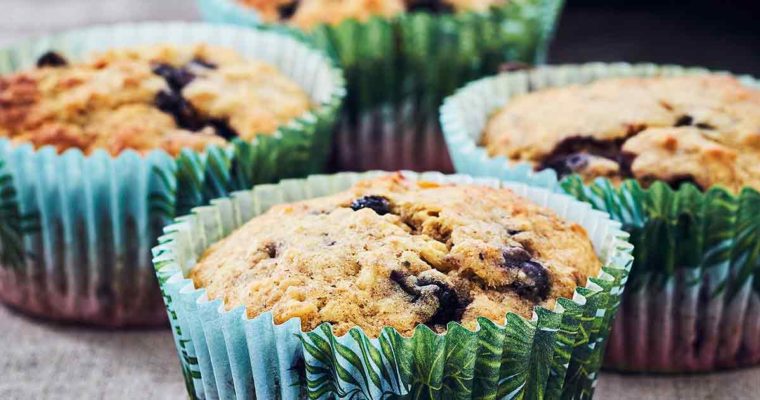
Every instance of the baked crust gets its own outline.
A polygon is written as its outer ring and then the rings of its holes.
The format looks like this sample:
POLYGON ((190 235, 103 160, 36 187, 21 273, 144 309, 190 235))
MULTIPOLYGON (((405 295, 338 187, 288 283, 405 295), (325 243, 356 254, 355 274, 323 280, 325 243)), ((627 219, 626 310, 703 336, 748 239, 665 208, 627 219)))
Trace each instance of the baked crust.
POLYGON ((626 178, 635 178, 646 185, 655 180, 662 180, 676 186, 685 181, 693 182, 703 190, 719 184, 736 193, 746 186, 760 189, 760 90, 749 88, 733 77, 709 74, 700 76, 604 79, 585 85, 575 85, 542 90, 515 97, 491 117, 484 132, 483 144, 491 156, 501 155, 515 161, 531 162, 537 169, 552 168, 561 174, 578 173, 587 181, 599 177, 606 177, 617 183, 626 178))
POLYGON ((248 141, 259 134, 273 134, 277 128, 307 111, 311 106, 308 96, 297 84, 268 64, 243 59, 231 49, 200 44, 191 46, 156 45, 112 50, 93 55, 86 62, 68 63, 59 55, 50 52, 41 58, 41 67, 0 77, 0 137, 6 137, 15 142, 29 142, 38 147, 48 145, 55 146, 59 152, 75 147, 87 153, 102 148, 115 155, 127 149, 145 152, 155 149, 163 149, 176 156, 183 147, 202 151, 210 144, 223 145, 236 136, 248 141), (60 60, 57 65, 44 65, 44 59, 60 60))
POLYGON ((353 19, 364 22, 372 17, 391 18, 407 12, 421 10, 432 12, 464 12, 469 11, 486 12, 490 7, 507 2, 505 0, 239 0, 243 5, 256 9, 260 17, 267 23, 287 21, 291 24, 305 30, 309 30, 320 24, 336 25, 348 19, 353 19))
POLYGON ((535 205, 505 189, 496 189, 475 185, 443 185, 405 180, 399 173, 359 183, 349 190, 335 195, 275 207, 250 221, 224 239, 210 247, 189 274, 197 287, 206 289, 210 299, 222 299, 227 309, 245 305, 249 318, 271 310, 277 324, 298 316, 304 330, 311 330, 323 322, 330 322, 338 336, 357 326, 376 337, 384 326, 390 326, 407 336, 421 323, 439 331, 443 331, 449 321, 459 321, 467 328, 476 328, 476 317, 485 317, 502 324, 508 311, 530 318, 535 305, 552 307, 558 297, 571 298, 576 287, 599 272, 600 263, 583 228, 560 219, 553 212, 535 205))

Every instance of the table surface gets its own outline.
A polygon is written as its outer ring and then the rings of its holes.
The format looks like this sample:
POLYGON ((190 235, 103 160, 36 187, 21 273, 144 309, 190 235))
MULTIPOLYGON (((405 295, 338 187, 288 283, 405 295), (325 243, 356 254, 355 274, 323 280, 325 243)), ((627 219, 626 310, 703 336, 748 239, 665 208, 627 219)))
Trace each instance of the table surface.
MULTIPOLYGON (((0 307, 0 399, 134 399, 167 399, 184 397, 184 387, 169 329, 125 332, 96 330, 38 322, 0 307)), ((197 16, 192 0, 3 0, 0 15, 0 46, 25 37, 95 23, 149 20, 195 20, 197 16)), ((690 376, 668 377, 628 375, 602 373, 597 390, 597 399, 693 399, 750 399, 760 397, 760 368, 745 370, 690 376)), ((591 40, 600 36, 588 30, 587 16, 572 9, 559 32, 555 61, 585 61, 597 59, 622 59, 626 54, 612 51, 597 40, 589 47, 582 48, 577 44, 586 40, 569 36, 588 35, 591 40)), ((756 42, 734 35, 733 45, 723 50, 734 52, 725 61, 735 65, 714 65, 723 68, 754 72, 760 67, 758 52, 751 50, 756 42)), ((627 42, 616 49, 629 49, 634 57, 658 61, 657 57, 677 56, 666 51, 648 53, 644 47, 636 45, 636 34, 626 31, 611 36, 627 42)), ((689 62, 689 54, 682 53, 681 58, 661 61, 689 62)), ((603 11, 591 15, 592 20, 607 20, 603 11)), ((610 25, 604 29, 615 29, 610 25)))
MULTIPOLYGON (((138 331, 107 331, 43 323, 0 307, 0 394, 0 399, 169 399, 184 397, 184 387, 177 358, 169 329, 138 331)), ((664 377, 602 373, 598 384, 596 398, 627 400, 654 399, 660 400, 681 399, 696 400, 719 399, 724 400, 757 398, 760 391, 760 368, 691 376, 664 377)))

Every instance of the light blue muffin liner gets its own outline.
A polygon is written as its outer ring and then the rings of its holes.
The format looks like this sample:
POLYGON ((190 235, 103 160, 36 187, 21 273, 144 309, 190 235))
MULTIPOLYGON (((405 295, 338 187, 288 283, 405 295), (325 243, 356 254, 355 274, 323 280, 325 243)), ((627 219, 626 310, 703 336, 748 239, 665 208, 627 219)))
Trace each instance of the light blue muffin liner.
MULTIPOLYGON (((508 0, 484 12, 437 13, 417 12, 406 13, 394 18, 372 18, 365 22, 349 19, 337 25, 319 25, 302 35, 332 53, 346 72, 349 90, 344 117, 335 136, 333 162, 338 170, 402 169, 451 171, 452 167, 438 126, 437 109, 443 99, 466 81, 497 72, 503 62, 543 63, 565 0, 508 0)), ((261 21, 255 10, 240 4, 235 0, 196 0, 202 16, 206 21, 254 26, 261 21)))
MULTIPOLYGON (((501 74, 471 83, 446 100, 441 109, 441 122, 448 147, 458 172, 507 179, 531 177, 544 187, 570 194, 610 214, 631 234, 635 260, 630 283, 611 338, 605 366, 626 371, 675 372, 705 371, 760 364, 760 200, 760 192, 749 187, 735 195, 718 186, 702 192, 692 185, 685 185, 676 191, 660 181, 645 189, 631 179, 616 187, 603 178, 586 185, 578 176, 570 176, 559 182, 554 171, 534 172, 528 164, 513 164, 503 157, 490 157, 479 143, 488 118, 514 96, 543 88, 585 83, 605 77, 648 76, 677 76, 711 72, 705 69, 674 66, 591 63, 537 68, 532 71, 501 74)), ((748 76, 739 76, 740 81, 747 86, 760 88, 760 82, 748 76)))
POLYGON ((197 289, 187 275, 206 249, 252 218, 264 212, 274 205, 327 195, 347 189, 359 180, 377 176, 380 172, 313 176, 299 180, 285 180, 278 184, 257 186, 252 190, 233 193, 232 197, 212 201, 212 205, 198 208, 169 227, 154 251, 154 263, 171 321, 178 353, 190 398, 261 399, 394 398, 423 399, 443 398, 470 399, 500 398, 549 399, 591 398, 609 330, 632 263, 631 247, 619 224, 588 205, 566 196, 517 182, 502 182, 491 179, 475 179, 468 176, 404 172, 406 178, 446 183, 465 183, 508 188, 538 204, 550 208, 563 218, 580 224, 586 229, 604 266, 597 277, 590 278, 586 286, 577 288, 572 299, 558 299, 554 310, 537 307, 531 320, 509 313, 504 327, 483 318, 479 319, 479 327, 474 333, 453 322, 448 324, 447 333, 438 334, 423 325, 418 326, 412 337, 404 337, 390 327, 384 328, 379 338, 368 337, 358 326, 343 336, 335 336, 327 322, 309 332, 303 332, 298 318, 276 325, 270 312, 248 319, 242 306, 228 311, 219 300, 209 300, 204 289, 197 289))
POLYGON ((321 171, 329 146, 332 128, 345 92, 343 75, 328 57, 297 39, 273 32, 195 23, 162 22, 100 26, 33 40, 0 50, 0 73, 5 74, 31 67, 41 54, 51 49, 73 59, 110 48, 153 43, 186 44, 204 42, 233 48, 245 57, 269 62, 300 84, 314 101, 314 109, 280 128, 274 135, 259 137, 250 142, 238 140, 226 147, 209 147, 203 154, 186 149, 175 159, 160 149, 142 156, 131 150, 114 157, 101 150, 85 156, 80 150, 69 150, 60 155, 50 146, 35 150, 30 144, 17 144, 0 138, 0 299, 15 308, 45 318, 112 326, 163 324, 166 319, 151 263, 150 248, 154 246, 163 226, 173 218, 209 200, 259 183, 321 171))

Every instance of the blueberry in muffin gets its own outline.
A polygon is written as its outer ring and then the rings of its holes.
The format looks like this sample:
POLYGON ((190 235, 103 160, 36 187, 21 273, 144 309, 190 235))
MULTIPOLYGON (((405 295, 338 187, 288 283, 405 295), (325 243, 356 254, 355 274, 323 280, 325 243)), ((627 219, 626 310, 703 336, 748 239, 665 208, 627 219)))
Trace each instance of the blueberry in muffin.
POLYGON ((273 207, 209 248, 189 273, 196 286, 205 289, 210 299, 221 299, 227 309, 244 306, 250 318, 272 310, 276 324, 298 317, 303 329, 310 330, 327 321, 339 336, 357 325, 370 335, 377 336, 383 327, 390 326, 407 336, 421 323, 441 333, 449 322, 457 322, 474 329, 480 316, 503 324, 509 311, 529 318, 537 305, 552 307, 558 297, 572 297, 575 288, 599 272, 601 264, 584 229, 578 225, 564 221, 548 210, 519 197, 508 190, 467 184, 449 185, 407 180, 399 173, 361 182, 339 194, 273 207))
POLYGON ((482 140, 490 156, 504 156, 513 161, 532 163, 537 170, 551 168, 561 176, 577 173, 588 181, 598 177, 607 177, 615 184, 632 177, 646 186, 658 179, 676 187, 688 181, 704 190, 718 184, 736 193, 746 186, 760 189, 760 90, 745 86, 735 78, 716 74, 674 77, 624 78, 603 79, 587 84, 544 89, 515 97, 489 118, 482 140))
POLYGON ((355 19, 361 21, 365 21, 372 17, 391 18, 407 12, 422 11, 436 13, 442 13, 472 11, 482 12, 487 10, 492 6, 506 3, 508 0, 238 0, 244 5, 255 9, 265 22, 271 22, 285 21, 303 29, 310 29, 320 24, 336 25, 347 19, 355 19))
POLYGON ((277 128, 308 111, 312 105, 305 91, 273 66, 257 61, 245 60, 234 50, 203 44, 183 46, 155 45, 116 49, 93 55, 84 61, 76 62, 56 52, 48 52, 39 57, 36 68, 0 77, 0 136, 18 143, 29 142, 38 147, 51 144, 60 152, 76 147, 87 153, 102 148, 114 155, 128 149, 144 152, 160 148, 176 156, 183 147, 201 151, 209 144, 224 145, 237 136, 248 141, 260 134, 273 134, 277 128))

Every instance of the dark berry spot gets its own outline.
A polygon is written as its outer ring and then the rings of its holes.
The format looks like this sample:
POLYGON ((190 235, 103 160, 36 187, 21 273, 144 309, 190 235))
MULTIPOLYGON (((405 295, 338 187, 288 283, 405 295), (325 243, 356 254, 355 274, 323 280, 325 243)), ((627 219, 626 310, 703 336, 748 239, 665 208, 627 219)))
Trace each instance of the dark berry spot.
POLYGON ((410 275, 406 273, 399 270, 392 270, 390 274, 390 279, 399 285, 403 291, 410 295, 418 297, 419 293, 414 284, 412 280, 410 275))
POLYGON ((531 259, 529 252, 523 248, 518 246, 512 246, 507 248, 503 251, 504 261, 504 267, 510 269, 519 269, 524 276, 514 281, 510 286, 520 295, 535 300, 545 300, 549 292, 549 279, 545 268, 539 263, 531 259))
POLYGON ((215 64, 200 58, 195 57, 197 58, 194 58, 190 61, 190 65, 201 67, 207 69, 216 69, 217 65, 215 64))
POLYGON ((270 258, 274 258, 278 257, 279 250, 277 244, 273 242, 267 242, 264 247, 264 250, 270 258))
POLYGON ((514 264, 516 264, 524 261, 528 261, 532 258, 529 252, 524 248, 520 246, 509 246, 503 250, 502 254, 505 261, 505 264, 509 267, 514 264))
POLYGON ((409 11, 413 12, 417 11, 421 12, 442 13, 448 13, 453 12, 453 7, 450 5, 445 3, 440 0, 413 0, 409 6, 409 11))
POLYGON ((365 208, 369 208, 376 212, 379 215, 384 215, 390 213, 390 206, 389 201, 385 197, 379 196, 364 196, 353 201, 350 207, 355 211, 365 208))
POLYGON ((559 176, 563 177, 571 174, 580 172, 589 165, 589 155, 582 153, 574 153, 564 156, 556 157, 545 162, 544 163, 545 168, 550 168, 556 171, 559 176))
POLYGON ((179 93, 173 92, 159 91, 154 100, 157 108, 173 116, 177 125, 185 129, 196 131, 201 129, 205 125, 190 103, 185 100, 179 93))
POLYGON ((390 279, 397 283, 403 291, 413 297, 413 301, 418 301, 421 297, 433 295, 438 301, 438 307, 436 311, 426 323, 429 325, 443 325, 450 321, 459 321, 469 301, 460 298, 454 289, 449 286, 446 282, 436 280, 430 277, 422 277, 418 278, 401 271, 395 270, 390 273, 390 279))
POLYGON ((436 281, 428 277, 418 278, 417 285, 421 287, 435 286, 437 289, 434 293, 438 300, 438 308, 435 313, 426 323, 430 325, 444 325, 450 321, 459 321, 466 307, 469 302, 462 301, 454 289, 444 282, 436 281))
POLYGON ((158 75, 165 79, 167 83, 173 91, 180 91, 195 78, 195 75, 185 68, 178 68, 168 64, 161 63, 154 65, 152 70, 154 74, 158 75))
POLYGON ((609 140, 599 140, 592 138, 576 136, 566 138, 557 145, 538 167, 538 169, 543 169, 550 168, 555 170, 560 177, 581 171, 588 165, 589 159, 589 155, 605 158, 620 163, 621 161, 621 150, 624 142, 630 137, 636 134, 646 127, 643 126, 630 126, 626 137, 609 140))
POLYGON ((693 176, 684 174, 685 175, 680 175, 672 177, 667 183, 674 189, 679 189, 683 185, 688 184, 693 185, 701 189, 700 185, 694 180, 693 176))
POLYGON ((518 294, 524 297, 535 299, 545 300, 549 292, 549 281, 544 267, 538 263, 533 261, 526 261, 521 264, 520 269, 528 278, 526 281, 517 281, 512 284, 512 286, 518 294))
POLYGON ((220 136, 227 140, 231 140, 239 136, 238 135, 237 132, 229 126, 228 122, 223 119, 215 118, 213 119, 209 119, 208 123, 213 127, 214 127, 216 135, 220 136))
POLYGON ((698 128, 708 130, 714 130, 715 128, 715 127, 707 123, 698 123, 694 125, 698 128))
POLYGON ((295 13, 298 6, 299 1, 293 1, 286 4, 283 4, 278 7, 278 12, 282 20, 283 19, 288 19, 292 17, 295 13))
POLYGON ((69 62, 63 56, 53 51, 48 51, 39 57, 36 64, 39 68, 46 67, 57 67, 66 66, 69 62))
POLYGON ((675 123, 674 127, 691 126, 693 122, 693 118, 688 115, 684 115, 679 117, 675 123))

